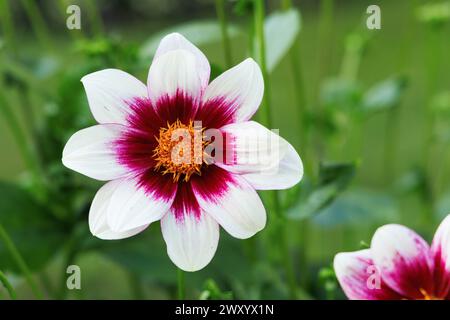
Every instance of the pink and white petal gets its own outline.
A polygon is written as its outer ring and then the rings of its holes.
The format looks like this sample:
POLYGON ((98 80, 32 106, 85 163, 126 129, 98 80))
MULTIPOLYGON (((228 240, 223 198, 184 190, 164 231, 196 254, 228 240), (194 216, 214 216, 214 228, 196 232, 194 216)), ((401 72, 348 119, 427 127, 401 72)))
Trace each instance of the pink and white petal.
POLYGON ((370 249, 360 250, 361 251, 352 252, 338 253, 334 259, 334 269, 338 280, 344 292, 349 299, 354 300, 393 300, 402 299, 403 297, 391 289, 383 281, 379 271, 374 264, 370 253, 370 249))
POLYGON ((104 240, 112 240, 128 238, 137 234, 145 230, 148 225, 143 225, 139 227, 122 232, 116 232, 111 229, 107 223, 107 210, 111 201, 113 193, 114 193, 121 182, 121 180, 114 180, 107 183, 98 190, 93 200, 89 213, 89 227, 92 234, 97 237, 104 240))
POLYGON ((395 291, 411 299, 423 299, 425 294, 432 295, 434 291, 433 268, 433 263, 431 251, 428 245, 420 236, 410 229, 400 225, 390 224, 379 228, 375 233, 372 239, 371 246, 372 257, 376 265, 380 270, 383 280, 395 291))
POLYGON ((196 60, 196 66, 201 80, 202 88, 206 88, 208 84, 209 80, 210 72, 210 66, 208 61, 205 55, 198 48, 179 33, 171 33, 162 39, 155 54, 155 59, 164 54, 170 51, 181 49, 191 52, 195 56, 196 60))
POLYGON ((234 113, 233 118, 234 122, 240 122, 249 120, 259 107, 264 93, 264 83, 262 74, 259 66, 253 59, 249 58, 239 64, 228 70, 212 81, 206 89, 203 98, 203 105, 217 105, 209 102, 221 100, 221 104, 225 103, 229 105, 229 112, 234 113))
POLYGON ((436 287, 435 290, 435 296, 441 298, 450 297, 450 215, 448 215, 442 222, 436 232, 433 241, 431 249, 434 259, 434 275, 436 287))
POLYGON ((94 117, 98 123, 111 123, 126 124, 126 118, 129 108, 129 101, 138 98, 148 98, 147 87, 141 81, 129 74, 120 70, 114 69, 105 69, 84 76, 81 80, 84 86, 91 111, 94 117))
POLYGON ((229 124, 220 129, 226 137, 227 144, 225 149, 227 154, 224 158, 224 162, 217 162, 216 165, 231 172, 241 174, 257 189, 283 189, 291 187, 300 181, 303 175, 303 166, 300 157, 294 148, 285 140, 276 133, 253 121, 229 124))
POLYGON ((278 190, 290 188, 299 183, 303 176, 303 165, 300 157, 292 145, 289 144, 287 151, 278 165, 271 169, 260 173, 249 173, 241 175, 257 190, 278 190))
POLYGON ((218 178, 214 178, 211 174, 211 179, 192 179, 191 183, 194 193, 201 208, 214 218, 228 233, 234 237, 241 239, 249 238, 264 228, 267 220, 265 209, 261 200, 254 188, 244 179, 238 175, 234 175, 222 170, 218 178), (220 182, 214 183, 215 179, 220 179, 220 182))
POLYGON ((105 181, 116 179, 124 176, 128 173, 128 169, 119 163, 116 154, 114 147, 115 140, 119 138, 124 126, 114 124, 97 125, 83 129, 77 132, 70 137, 64 148, 62 156, 62 162, 66 167, 85 175, 94 179, 105 181))
POLYGON ((176 194, 176 186, 174 183, 171 187, 163 186, 159 186, 166 191, 164 195, 159 193, 158 188, 150 189, 143 186, 136 180, 132 179, 123 179, 116 189, 113 193, 107 209, 107 222, 112 231, 119 232, 123 232, 144 226, 161 219, 163 215, 167 213, 171 206, 176 194))
POLYGON ((197 63, 196 56, 192 53, 186 50, 180 49, 176 49, 163 54, 154 59, 149 71, 147 83, 150 100, 157 105, 159 99, 170 97, 180 93, 195 100, 199 100, 203 91, 202 86, 201 72, 197 67, 197 63))
POLYGON ((254 121, 246 121, 246 122, 227 124, 220 129, 226 140, 226 145, 224 158, 222 163, 219 155, 216 165, 231 172, 240 174, 247 173, 258 172, 272 168, 278 164, 284 156, 287 150, 289 144, 277 134, 269 130, 262 125, 254 121))
POLYGON ((182 184, 178 190, 176 198, 170 211, 162 218, 161 223, 162 234, 167 246, 167 251, 170 258, 175 265, 185 271, 197 271, 205 267, 212 259, 216 251, 219 239, 219 224, 207 214, 199 207, 191 188, 188 184, 182 184))

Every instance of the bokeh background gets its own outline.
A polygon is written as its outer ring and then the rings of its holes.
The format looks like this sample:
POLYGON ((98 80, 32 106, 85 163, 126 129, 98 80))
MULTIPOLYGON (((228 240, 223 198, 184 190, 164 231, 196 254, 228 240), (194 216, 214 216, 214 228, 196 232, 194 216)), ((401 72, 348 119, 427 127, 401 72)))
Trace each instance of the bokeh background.
MULTIPOLYGON (((433 0, 314 0, 288 1, 266 0, 265 38, 268 67, 268 88, 274 127, 295 146, 304 161, 306 175, 298 187, 278 193, 283 209, 275 216, 268 206, 268 226, 251 239, 242 241, 230 237, 223 230, 215 258, 204 270, 186 275, 187 298, 195 299, 344 299, 331 267, 335 253, 368 247, 375 228, 388 223, 401 223, 415 229, 429 241, 438 224, 450 210, 449 162, 450 115, 450 1, 433 0), (381 8, 381 30, 368 30, 366 8, 375 3, 381 8)), ((202 49, 210 61, 213 77, 249 56, 259 57, 255 45, 254 1, 172 0, 165 1, 117 0, 107 1, 79 0, 0 0, 0 270, 20 298, 81 299, 171 299, 176 297, 176 268, 168 258, 158 223, 134 238, 117 241, 100 241, 88 232, 87 216, 91 200, 101 184, 65 168, 61 163, 62 148, 71 134, 80 129, 94 124, 80 80, 83 75, 104 68, 117 68, 130 72, 145 81, 152 56, 161 37, 170 32, 179 31, 202 49), (70 264, 80 265, 82 290, 66 290, 66 267, 70 264), (81 30, 68 30, 66 7, 76 3, 81 9, 81 30)), ((7 290, 0 285, 0 299, 10 299, 7 290)), ((267 204, 270 200, 265 193, 260 192, 267 204)))

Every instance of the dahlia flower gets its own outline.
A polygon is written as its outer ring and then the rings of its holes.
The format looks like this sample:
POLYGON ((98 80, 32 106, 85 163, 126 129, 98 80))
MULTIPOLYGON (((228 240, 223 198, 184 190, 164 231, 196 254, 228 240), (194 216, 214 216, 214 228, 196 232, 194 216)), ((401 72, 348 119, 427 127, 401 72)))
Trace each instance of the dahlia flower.
POLYGON ((170 34, 161 41, 150 68, 146 85, 127 73, 114 69, 107 69, 86 75, 82 79, 91 111, 98 124, 78 131, 68 141, 63 151, 62 161, 65 166, 91 178, 108 182, 95 195, 89 213, 89 226, 92 234, 101 239, 120 239, 130 237, 143 231, 153 222, 160 220, 162 233, 170 259, 180 268, 186 271, 196 271, 206 266, 215 254, 219 238, 219 225, 234 237, 243 239, 251 237, 266 226, 266 212, 256 190, 289 188, 300 181, 303 171, 301 159, 293 147, 275 133, 250 119, 257 110, 263 96, 264 86, 260 67, 250 58, 223 73, 209 84, 210 65, 202 52, 180 34, 170 34))
POLYGON ((370 249, 347 253, 340 253, 335 256, 334 267, 338 280, 344 292, 349 299, 370 300, 416 299, 425 300, 450 300, 450 215, 443 220, 434 237, 431 247, 415 232, 401 225, 391 224, 380 227, 373 236, 370 249))

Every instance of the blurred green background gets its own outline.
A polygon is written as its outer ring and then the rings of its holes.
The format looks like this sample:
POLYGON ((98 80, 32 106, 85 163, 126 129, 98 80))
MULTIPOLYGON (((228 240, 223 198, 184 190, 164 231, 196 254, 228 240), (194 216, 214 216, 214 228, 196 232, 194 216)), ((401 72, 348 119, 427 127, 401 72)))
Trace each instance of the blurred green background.
MULTIPOLYGON (((282 217, 274 217, 268 208, 268 226, 252 239, 242 241, 232 238, 222 231, 218 250, 211 264, 201 271, 186 276, 188 298, 284 299, 289 298, 343 299, 331 267, 334 255, 341 251, 357 250, 368 245, 375 228, 388 223, 401 223, 417 230, 428 240, 450 207, 449 169, 450 109, 450 1, 400 0, 369 1, 361 0, 320 0, 266 1, 265 41, 269 65, 268 80, 274 127, 296 147, 305 164, 305 177, 297 188, 279 193, 283 206, 282 217), (368 30, 366 8, 375 3, 381 8, 381 30, 368 30), (287 250, 281 249, 279 236, 287 241, 287 250), (296 283, 296 293, 291 292, 292 274, 296 283), (284 235, 279 234, 280 223, 286 228, 284 235)), ((17 292, 18 298, 35 298, 37 290, 47 298, 101 299, 124 298, 170 299, 176 297, 176 268, 170 261, 157 223, 135 238, 111 242, 95 239, 88 231, 87 217, 90 201, 101 184, 64 168, 60 161, 63 145, 74 131, 94 124, 80 80, 83 75, 104 68, 120 68, 145 81, 156 45, 163 35, 177 30, 203 50, 211 63, 213 77, 249 56, 258 58, 255 43, 253 2, 248 0, 224 1, 201 0, 191 1, 122 0, 108 1, 21 0, 17 1, 0 0, 0 143, 1 149, 0 172, 0 269, 17 292), (82 274, 82 290, 65 290, 67 264, 79 264, 82 274), (77 4, 81 9, 81 30, 67 30, 68 4, 77 4), (11 240, 23 259, 22 264, 11 254, 10 245, 5 239, 11 240), (227 26, 223 27, 217 13, 225 15, 227 26), (223 29, 229 42, 229 55, 223 40, 223 29)), ((9 299, 7 291, 0 286, 0 298, 9 299)))

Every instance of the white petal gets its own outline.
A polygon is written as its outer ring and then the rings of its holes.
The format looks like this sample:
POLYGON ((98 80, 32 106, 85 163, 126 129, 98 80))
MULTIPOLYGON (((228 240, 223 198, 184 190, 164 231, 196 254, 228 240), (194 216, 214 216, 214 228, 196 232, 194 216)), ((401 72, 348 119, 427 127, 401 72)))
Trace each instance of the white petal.
POLYGON ((435 291, 438 296, 443 297, 447 296, 450 297, 450 215, 448 215, 442 222, 436 232, 433 241, 431 250, 434 258, 435 264, 435 275, 438 279, 437 284, 437 288, 435 288, 435 291))
POLYGON ((163 215, 168 212, 176 193, 175 191, 166 197, 157 196, 157 192, 153 192, 139 186, 135 180, 129 179, 123 179, 112 195, 107 211, 107 223, 113 231, 122 232, 137 228, 151 223, 155 221, 160 220, 163 215))
POLYGON ((84 86, 91 111, 94 117, 98 123, 111 123, 126 124, 126 116, 130 105, 126 102, 138 98, 146 98, 148 95, 146 86, 140 81, 128 73, 115 69, 106 69, 86 75, 81 80, 84 86))
POLYGON ((203 103, 217 98, 224 99, 230 104, 232 108, 236 109, 235 122, 239 122, 249 120, 259 107, 264 93, 264 83, 261 71, 257 63, 253 59, 249 58, 225 72, 210 83, 205 92, 203 98, 203 103))
POLYGON ((227 182, 227 187, 221 195, 209 195, 198 185, 193 180, 192 185, 194 193, 200 206, 209 214, 231 235, 236 238, 245 239, 252 236, 264 228, 266 223, 266 212, 262 202, 256 191, 244 179, 237 175, 233 175, 233 181, 227 182))
POLYGON ((197 271, 203 268, 212 260, 217 248, 219 237, 219 227, 216 221, 203 211, 200 215, 189 214, 185 214, 182 219, 176 219, 174 213, 170 212, 162 218, 161 223, 162 234, 167 245, 167 251, 170 258, 177 267, 185 271, 197 271))
POLYGON ((445 263, 447 270, 450 270, 450 215, 448 215, 442 222, 436 232, 433 241, 432 246, 432 250, 434 254, 439 254, 441 259, 445 263))
POLYGON ((402 297, 392 290, 382 281, 380 272, 374 264, 371 256, 370 249, 360 250, 361 251, 339 253, 335 256, 333 265, 338 280, 343 290, 348 298, 354 300, 384 300, 401 299, 402 297))
POLYGON ((372 239, 371 246, 372 256, 375 264, 380 270, 383 280, 393 289, 397 292, 407 297, 414 299, 423 298, 423 290, 429 294, 433 294, 433 274, 432 276, 433 263, 429 246, 420 236, 410 229, 400 225, 390 224, 379 228, 375 233, 372 239))
POLYGON ((94 198, 89 213, 89 227, 92 234, 97 237, 104 240, 111 240, 127 238, 135 235, 143 231, 148 225, 144 225, 124 232, 116 232, 112 230, 107 223, 107 209, 111 201, 114 192, 120 184, 121 180, 115 180, 107 183, 100 189, 99 189, 94 198))
POLYGON ((155 58, 150 68, 147 81, 149 94, 151 100, 156 103, 159 97, 166 95, 172 96, 179 92, 197 99, 201 96, 202 90, 202 82, 200 70, 197 67, 196 56, 187 50, 178 49, 170 51, 155 58))
POLYGON ((163 38, 160 43, 156 52, 155 57, 156 58, 170 51, 181 49, 188 51, 195 55, 196 61, 196 67, 198 71, 199 75, 201 79, 202 88, 204 88, 208 85, 210 73, 210 66, 208 61, 206 57, 198 48, 179 33, 171 33, 163 38))
POLYGON ((227 152, 231 153, 225 157, 230 160, 225 160, 226 163, 216 163, 216 165, 231 172, 242 174, 253 187, 257 189, 285 189, 291 187, 300 181, 303 175, 303 166, 299 156, 293 147, 276 133, 269 130, 257 122, 251 121, 230 124, 220 128, 227 136, 227 152))
POLYGON ((123 126, 114 124, 104 124, 90 127, 81 130, 72 135, 66 144, 63 151, 62 161, 65 166, 71 169, 94 179, 105 181, 116 179, 125 175, 128 173, 128 169, 124 166, 118 163, 114 149, 114 142, 120 135, 123 126))
POLYGON ((259 190, 278 190, 290 188, 300 182, 303 176, 303 165, 300 157, 292 145, 289 144, 286 152, 279 164, 268 170, 257 173, 250 173, 241 175, 256 189, 259 190))

